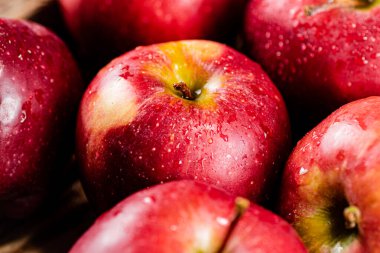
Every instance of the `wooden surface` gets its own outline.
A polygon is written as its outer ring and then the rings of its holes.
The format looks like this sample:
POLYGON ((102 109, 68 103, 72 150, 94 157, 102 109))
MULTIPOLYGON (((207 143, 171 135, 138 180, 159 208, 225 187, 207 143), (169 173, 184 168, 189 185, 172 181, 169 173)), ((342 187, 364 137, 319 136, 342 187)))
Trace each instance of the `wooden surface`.
POLYGON ((69 189, 53 203, 48 204, 43 210, 33 217, 22 221, 10 221, 8 220, 0 221, 0 253, 63 253, 67 252, 75 242, 94 221, 95 215, 86 199, 81 186, 79 182, 75 182, 69 189))
POLYGON ((32 16, 42 8, 50 2, 53 2, 50 0, 0 0, 0 17, 11 18, 28 18, 32 16))

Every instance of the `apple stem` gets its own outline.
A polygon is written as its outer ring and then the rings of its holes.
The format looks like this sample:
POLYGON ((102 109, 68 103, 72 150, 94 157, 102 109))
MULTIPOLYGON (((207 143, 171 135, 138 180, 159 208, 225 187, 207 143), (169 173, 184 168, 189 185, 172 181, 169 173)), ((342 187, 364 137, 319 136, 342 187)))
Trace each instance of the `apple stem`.
POLYGON ((345 225, 347 229, 354 229, 359 224, 361 217, 361 213, 359 208, 355 206, 350 206, 344 209, 345 225))
POLYGON ((247 199, 241 197, 237 197, 235 200, 235 209, 233 217, 232 217, 230 225, 222 243, 220 247, 216 253, 222 253, 225 249, 230 238, 240 219, 245 212, 249 207, 250 203, 247 199))
POLYGON ((194 100, 195 98, 189 87, 187 86, 185 82, 180 81, 180 82, 173 84, 174 89, 181 92, 182 97, 189 100, 194 100))

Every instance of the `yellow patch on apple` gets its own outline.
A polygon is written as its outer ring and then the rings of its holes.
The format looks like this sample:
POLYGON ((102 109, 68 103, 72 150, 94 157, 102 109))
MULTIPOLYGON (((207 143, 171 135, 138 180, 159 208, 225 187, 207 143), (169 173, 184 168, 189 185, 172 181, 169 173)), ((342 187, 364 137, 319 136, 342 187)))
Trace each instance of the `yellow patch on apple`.
MULTIPOLYGON (((82 115, 82 119, 86 131, 90 133, 88 147, 98 147, 98 145, 105 133, 111 128, 115 128, 126 125, 132 121, 137 113, 138 108, 136 100, 136 96, 132 85, 128 84, 128 80, 121 77, 114 78, 114 75, 108 75, 108 77, 103 79, 102 83, 99 84, 99 88, 96 94, 89 98, 91 102, 87 103, 87 107, 82 115)), ((93 150, 86 150, 88 151, 87 155, 93 156, 93 150)))
POLYGON ((212 64, 212 60, 220 58, 223 52, 223 47, 219 44, 211 42, 206 43, 198 41, 183 41, 179 42, 170 42, 157 45, 158 49, 163 54, 163 62, 148 62, 143 68, 145 72, 163 83, 168 93, 174 94, 178 94, 173 85, 182 82, 186 84, 187 86, 197 97, 196 101, 198 105, 205 106, 215 106, 213 99, 213 95, 218 89, 223 87, 226 80, 221 71, 217 72, 212 64))

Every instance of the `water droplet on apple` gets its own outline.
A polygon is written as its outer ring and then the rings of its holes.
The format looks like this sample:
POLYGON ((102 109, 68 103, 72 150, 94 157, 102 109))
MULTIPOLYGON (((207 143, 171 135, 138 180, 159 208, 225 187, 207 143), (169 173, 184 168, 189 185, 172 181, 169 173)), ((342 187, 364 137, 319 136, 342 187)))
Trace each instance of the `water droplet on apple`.
POLYGON ((211 138, 209 138, 208 141, 209 144, 212 144, 213 143, 213 139, 211 138))
POLYGON ((218 223, 223 226, 227 226, 229 224, 229 220, 227 218, 221 217, 217 217, 216 219, 217 223, 218 223))
POLYGON ((308 173, 308 169, 307 169, 303 167, 301 167, 299 171, 299 175, 303 175, 307 173, 308 173))
POLYGON ((22 109, 20 119, 20 123, 22 123, 26 121, 27 116, 25 111, 23 110, 22 109))
POLYGON ((227 141, 228 143, 229 139, 228 135, 225 135, 221 133, 220 136, 226 143, 227 141))
POLYGON ((147 204, 150 204, 155 202, 155 199, 153 197, 149 196, 143 198, 143 202, 147 204))
POLYGON ((366 57, 363 56, 362 59, 364 65, 366 65, 370 62, 366 59, 366 57))

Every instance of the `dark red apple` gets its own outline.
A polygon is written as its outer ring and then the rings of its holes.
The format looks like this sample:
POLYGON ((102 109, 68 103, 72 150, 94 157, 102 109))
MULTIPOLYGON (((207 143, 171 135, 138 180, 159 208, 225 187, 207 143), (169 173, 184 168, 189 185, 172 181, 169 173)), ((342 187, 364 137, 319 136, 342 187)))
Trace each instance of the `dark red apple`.
POLYGON ((58 184, 57 177, 62 176, 64 167, 68 162, 73 150, 74 141, 72 137, 75 129, 75 117, 76 107, 79 102, 83 87, 77 67, 67 48, 61 40, 42 26, 30 22, 0 19, 0 134, 1 148, 0 171, 0 216, 21 217, 33 212, 51 190, 50 186, 58 184))
POLYGON ((81 104, 77 133, 78 153, 82 166, 83 181, 89 198, 102 207, 110 207, 132 192, 157 183, 179 179, 195 179, 218 185, 232 193, 248 197, 253 200, 263 199, 267 189, 287 152, 289 141, 289 126, 286 108, 280 94, 267 76, 258 65, 236 51, 224 45, 208 41, 181 41, 140 47, 116 59, 100 71, 86 91, 81 104))
POLYGON ((311 252, 378 252, 380 247, 380 189, 380 97, 369 97, 346 105, 336 111, 305 136, 298 144, 288 161, 283 180, 282 193, 280 206, 282 215, 295 226, 307 246, 311 252))
POLYGON ((104 58, 111 59, 137 46, 169 41, 188 39, 205 39, 234 41, 230 38, 239 30, 239 25, 242 21, 243 13, 246 0, 190 0, 184 1, 160 0, 60 0, 63 13, 69 28, 87 57, 99 55, 98 59, 105 65, 104 58))
POLYGON ((142 252, 170 253, 185 252, 227 252, 231 253, 258 252, 307 252, 298 236, 289 224, 270 212, 244 199, 231 196, 222 191, 207 185, 190 181, 180 181, 163 184, 137 193, 124 200, 112 209, 100 217, 95 223, 79 240, 70 251, 71 253, 142 252))
POLYGON ((326 116, 341 105, 351 101, 373 95, 380 95, 380 15, 379 0, 267 0, 257 1, 251 0, 247 7, 245 23, 245 31, 247 46, 249 53, 256 61, 260 63, 283 93, 285 99, 292 108, 291 111, 302 111, 300 117, 308 117, 308 121, 313 119, 310 115, 326 116))

